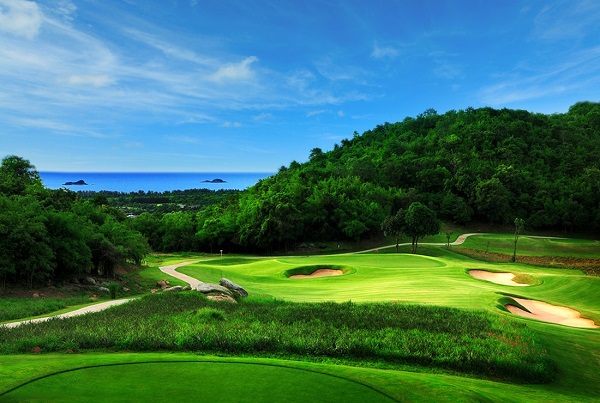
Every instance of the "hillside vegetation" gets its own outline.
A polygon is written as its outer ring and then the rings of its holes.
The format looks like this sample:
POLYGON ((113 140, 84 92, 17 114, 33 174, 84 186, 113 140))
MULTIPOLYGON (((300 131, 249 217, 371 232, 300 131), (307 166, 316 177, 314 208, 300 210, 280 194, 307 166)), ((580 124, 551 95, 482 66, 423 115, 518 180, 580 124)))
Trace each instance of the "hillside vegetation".
POLYGON ((356 240, 380 233, 383 220, 414 202, 422 202, 444 220, 464 225, 476 220, 497 224, 512 223, 516 216, 525 219, 527 228, 567 231, 590 231, 600 229, 600 104, 587 102, 573 105, 566 114, 545 115, 518 110, 483 108, 448 112, 440 116, 431 109, 415 118, 407 117, 401 122, 384 124, 341 143, 328 153, 316 148, 311 151, 309 161, 302 164, 293 161, 289 167, 281 167, 277 174, 260 182, 240 196, 239 202, 210 207, 197 214, 198 235, 196 239, 200 248, 210 247, 251 250, 284 249, 303 241, 356 240))

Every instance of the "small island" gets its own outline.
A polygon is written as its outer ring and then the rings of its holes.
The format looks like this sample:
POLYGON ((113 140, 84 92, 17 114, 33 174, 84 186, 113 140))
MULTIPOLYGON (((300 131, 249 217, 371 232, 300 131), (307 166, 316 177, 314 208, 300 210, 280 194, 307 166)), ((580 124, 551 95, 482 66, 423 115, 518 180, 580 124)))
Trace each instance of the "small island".
POLYGON ((217 179, 209 180, 204 180, 201 182, 206 183, 227 183, 226 181, 222 179, 216 178, 217 179))
POLYGON ((63 184, 64 186, 79 185, 89 185, 83 180, 77 180, 79 181, 71 182, 66 182, 63 184))

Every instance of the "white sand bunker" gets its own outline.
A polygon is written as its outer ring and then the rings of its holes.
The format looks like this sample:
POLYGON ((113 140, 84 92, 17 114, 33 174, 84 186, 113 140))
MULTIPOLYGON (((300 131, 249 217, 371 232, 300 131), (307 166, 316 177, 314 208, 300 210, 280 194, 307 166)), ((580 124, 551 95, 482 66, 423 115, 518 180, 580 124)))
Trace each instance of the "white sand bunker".
POLYGON ((298 274, 290 276, 289 278, 311 278, 318 277, 335 276, 342 275, 344 274, 342 270, 328 269, 318 269, 313 272, 313 273, 306 275, 302 274, 298 274))
POLYGON ((528 312, 514 305, 507 304, 506 307, 511 313, 525 317, 568 326, 586 328, 596 328, 600 327, 595 324, 593 320, 580 317, 580 312, 570 308, 566 307, 552 305, 544 302, 510 297, 531 312, 528 312))
POLYGON ((528 286, 528 284, 518 283, 513 280, 515 276, 513 273, 508 272, 502 273, 498 273, 481 270, 470 270, 469 273, 474 278, 491 282, 502 285, 513 286, 528 286))

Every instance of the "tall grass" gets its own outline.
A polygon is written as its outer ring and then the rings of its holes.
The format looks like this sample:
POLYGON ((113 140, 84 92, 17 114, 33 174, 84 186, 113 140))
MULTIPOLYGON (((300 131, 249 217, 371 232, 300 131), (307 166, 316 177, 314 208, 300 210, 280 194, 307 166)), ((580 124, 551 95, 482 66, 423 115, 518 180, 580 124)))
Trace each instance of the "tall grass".
POLYGON ((42 315, 60 310, 72 306, 90 303, 91 301, 86 295, 81 297, 61 298, 0 298, 0 322, 42 315))
POLYGON ((497 378, 536 382, 549 382, 554 374, 554 366, 544 349, 525 325, 489 313, 448 308, 384 303, 357 304, 353 303, 293 303, 274 300, 270 302, 216 303, 196 293, 152 295, 99 313, 64 320, 58 319, 11 329, 0 328, 0 354, 27 352, 36 346, 45 351, 87 350, 98 349, 141 351, 190 351, 223 354, 247 354, 265 356, 288 356, 307 359, 334 358, 358 365, 382 365, 386 366, 415 365, 434 367, 497 378))

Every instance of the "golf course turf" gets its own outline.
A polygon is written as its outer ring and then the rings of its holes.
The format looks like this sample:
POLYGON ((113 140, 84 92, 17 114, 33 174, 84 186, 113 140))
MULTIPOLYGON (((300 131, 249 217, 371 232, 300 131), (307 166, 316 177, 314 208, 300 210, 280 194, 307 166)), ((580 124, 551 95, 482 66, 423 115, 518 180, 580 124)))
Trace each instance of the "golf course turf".
MULTIPOLYGON (((324 390, 313 398, 292 392, 294 396, 304 396, 304 401, 350 401, 339 394, 340 390, 365 389, 364 393, 374 393, 361 401, 385 401, 388 397, 400 401, 594 401, 600 398, 600 330, 584 329, 548 323, 511 314, 505 307, 505 302, 512 298, 541 301, 578 310, 582 316, 600 324, 600 278, 584 275, 576 270, 530 266, 519 263, 489 263, 470 259, 442 246, 429 246, 419 245, 419 252, 428 256, 390 253, 373 253, 358 255, 256 258, 237 256, 217 258, 203 256, 166 258, 157 265, 174 264, 180 261, 198 261, 191 265, 180 267, 178 271, 206 282, 217 282, 222 276, 244 286, 252 296, 268 299, 302 302, 321 302, 325 301, 367 303, 375 301, 457 308, 468 312, 479 312, 524 325, 533 333, 556 367, 555 379, 548 383, 528 384, 456 373, 433 367, 414 366, 404 363, 395 367, 359 366, 330 358, 304 361, 294 357, 287 358, 242 356, 220 357, 182 353, 108 353, 62 354, 52 353, 0 356, 0 394, 32 380, 56 373, 61 374, 37 380, 0 397, 0 401, 36 400, 34 389, 46 382, 72 386, 77 376, 84 380, 92 368, 61 373, 79 368, 100 366, 96 372, 123 381, 113 382, 104 396, 136 399, 132 387, 124 380, 139 372, 143 383, 164 382, 175 395, 185 393, 193 382, 182 380, 180 389, 168 373, 194 374, 200 380, 204 371, 222 371, 222 377, 215 375, 217 380, 229 379, 231 371, 246 375, 244 386, 254 391, 253 377, 265 368, 275 368, 275 380, 280 367, 297 369, 280 375, 297 383, 294 387, 311 384, 313 390, 324 390), (475 279, 468 272, 473 269, 529 276, 536 281, 532 286, 518 288, 475 279), (289 278, 289 274, 306 268, 344 269, 344 275, 297 280, 289 278), (335 375, 339 381, 352 380, 352 385, 336 385, 338 392, 328 397, 326 390, 332 378, 321 374, 335 375), (147 361, 134 369, 128 365, 103 366, 147 361), (256 366, 250 364, 269 364, 277 367, 256 366), (121 377, 114 371, 124 371, 121 377), (195 364, 186 361, 203 361, 195 364), (180 360, 186 363, 172 364, 180 360)), ((574 245, 589 258, 598 258, 594 242, 525 238, 521 252, 538 253, 541 248, 552 257, 552 245, 557 244, 556 256, 570 254, 567 246, 574 245)), ((256 401, 279 401, 279 385, 265 395, 259 381, 256 385, 256 401)), ((488 240, 478 245, 486 248, 488 242, 504 242, 506 236, 485 235, 488 240)), ((210 390, 210 399, 217 401, 219 394, 210 390)), ((240 401, 231 395, 228 401, 240 401)))

